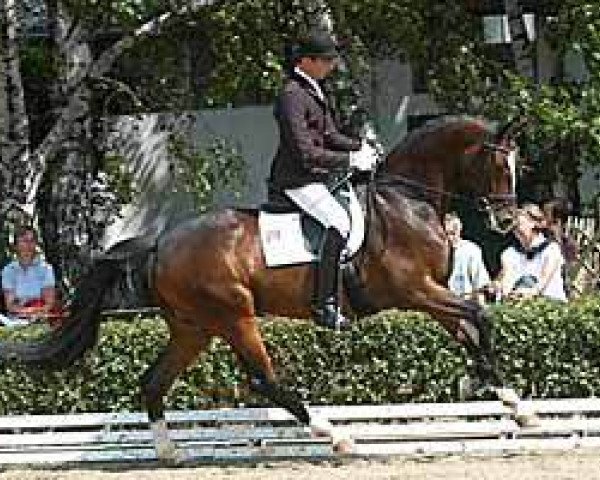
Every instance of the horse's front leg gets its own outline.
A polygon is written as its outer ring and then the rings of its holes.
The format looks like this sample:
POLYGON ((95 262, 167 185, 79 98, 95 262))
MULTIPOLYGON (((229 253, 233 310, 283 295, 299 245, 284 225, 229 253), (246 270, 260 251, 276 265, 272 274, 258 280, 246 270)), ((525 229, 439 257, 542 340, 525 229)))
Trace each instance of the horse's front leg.
POLYGON ((462 320, 461 333, 466 337, 464 344, 470 352, 475 361, 475 371, 479 382, 478 389, 483 390, 489 389, 493 393, 506 405, 513 409, 515 420, 522 426, 534 426, 539 423, 539 419, 529 403, 524 403, 512 387, 507 386, 497 366, 490 319, 485 310, 477 303, 467 302, 468 307, 472 308, 471 315, 462 320))
POLYGON ((463 345, 474 362, 474 369, 476 377, 476 382, 472 384, 470 393, 474 394, 476 390, 483 391, 488 389, 492 390, 504 384, 504 379, 498 368, 496 359, 490 319, 482 307, 473 302, 464 301, 461 305, 456 306, 461 317, 456 325, 449 325, 448 329, 459 343, 463 345))
MULTIPOLYGON (((422 300, 418 307, 428 312, 442 324, 467 351, 475 363, 476 381, 470 383, 463 393, 465 395, 488 390, 494 393, 502 402, 513 410, 516 421, 522 426, 529 426, 536 425, 539 420, 529 404, 523 403, 517 393, 511 387, 507 387, 497 365, 490 318, 482 307, 474 302, 464 301, 442 286, 432 282, 429 286, 414 298, 422 300)), ((464 382, 461 386, 465 387, 464 382)))

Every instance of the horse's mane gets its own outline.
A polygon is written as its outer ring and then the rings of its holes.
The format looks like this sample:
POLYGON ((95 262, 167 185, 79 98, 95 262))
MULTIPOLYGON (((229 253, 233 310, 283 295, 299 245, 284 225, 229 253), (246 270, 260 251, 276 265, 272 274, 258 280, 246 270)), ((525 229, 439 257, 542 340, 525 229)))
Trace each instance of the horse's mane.
POLYGON ((390 152, 390 155, 412 155, 427 151, 431 143, 436 141, 437 134, 447 129, 455 129, 457 128, 466 129, 470 127, 474 130, 483 130, 487 135, 491 135, 495 131, 488 122, 480 118, 464 115, 447 115, 430 120, 420 127, 408 133, 406 137, 390 152))

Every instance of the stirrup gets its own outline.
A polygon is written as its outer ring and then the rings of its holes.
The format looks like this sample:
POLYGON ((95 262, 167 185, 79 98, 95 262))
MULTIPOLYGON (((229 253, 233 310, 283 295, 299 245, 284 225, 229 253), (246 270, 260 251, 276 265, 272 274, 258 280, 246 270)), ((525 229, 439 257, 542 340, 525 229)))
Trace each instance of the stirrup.
POLYGON ((335 304, 328 303, 314 310, 314 320, 318 325, 337 331, 345 330, 351 327, 351 323, 338 309, 335 304))

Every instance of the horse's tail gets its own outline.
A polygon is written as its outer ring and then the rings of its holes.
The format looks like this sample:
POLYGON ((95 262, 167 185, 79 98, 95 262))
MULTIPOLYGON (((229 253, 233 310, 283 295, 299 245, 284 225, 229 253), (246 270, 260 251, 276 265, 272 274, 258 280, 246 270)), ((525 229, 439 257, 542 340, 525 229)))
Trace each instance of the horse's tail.
MULTIPOLYGON (((48 369, 60 369, 65 368, 82 357, 87 350, 96 344, 98 337, 103 301, 106 294, 124 274, 124 266, 130 258, 141 258, 141 253, 146 254, 143 264, 147 264, 149 250, 132 252, 119 248, 112 249, 105 255, 94 262, 88 271, 78 282, 73 299, 68 308, 69 313, 63 325, 48 337, 40 341, 32 342, 0 342, 0 358, 15 360, 25 364, 48 369)), ((143 268, 137 272, 148 272, 143 268)))

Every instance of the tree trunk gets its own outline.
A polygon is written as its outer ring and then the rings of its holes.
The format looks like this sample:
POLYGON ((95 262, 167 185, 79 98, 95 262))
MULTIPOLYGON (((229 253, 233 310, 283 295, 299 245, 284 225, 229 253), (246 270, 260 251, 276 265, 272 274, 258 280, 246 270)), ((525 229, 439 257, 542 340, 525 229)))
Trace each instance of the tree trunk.
POLYGON ((102 235, 94 221, 93 176, 99 156, 96 146, 99 142, 93 139, 89 81, 101 78, 110 70, 117 58, 139 38, 154 31, 171 17, 172 13, 167 13, 143 25, 134 32, 118 41, 94 59, 89 45, 84 39, 91 37, 81 24, 75 23, 64 7, 62 0, 47 0, 49 8, 51 29, 61 62, 65 67, 55 87, 58 105, 67 105, 57 110, 55 123, 33 155, 38 163, 27 197, 28 204, 37 204, 47 256, 67 286, 68 280, 76 277, 102 235))
MULTIPOLYGON (((8 96, 8 89, 5 56, 6 49, 5 40, 7 38, 3 10, 0 10, 0 111, 0 188, 4 188, 5 184, 5 178, 7 174, 6 148, 9 146, 8 139, 9 119, 8 96)), ((0 214, 0 261, 2 265, 6 264, 8 252, 8 242, 5 234, 4 225, 4 216, 0 214)))
POLYGON ((73 121, 65 127, 61 141, 54 154, 45 156, 46 164, 50 166, 39 179, 40 183, 35 200, 38 206, 37 210, 47 258, 54 265, 58 278, 64 281, 74 277, 89 257, 91 239, 88 227, 93 214, 89 195, 94 167, 94 144, 92 140, 90 108, 89 103, 90 94, 87 85, 83 80, 92 63, 91 49, 85 39, 87 33, 81 24, 75 23, 64 7, 61 0, 48 0, 48 17, 50 30, 59 64, 63 67, 53 86, 54 105, 63 105, 72 87, 80 82, 78 92, 71 100, 73 121))
POLYGON ((3 119, 4 129, 0 146, 0 188, 2 192, 2 198, 0 202, 0 221, 4 227, 7 216, 13 219, 21 217, 21 213, 17 207, 25 208, 25 193, 29 185, 28 178, 34 166, 29 164, 30 158, 29 125, 26 109, 24 92, 21 75, 19 51, 19 33, 22 28, 22 17, 18 8, 17 0, 4 0, 0 5, 1 22, 4 30, 1 37, 2 47, 2 60, 4 72, 2 79, 2 87, 5 92, 5 118, 3 119))

